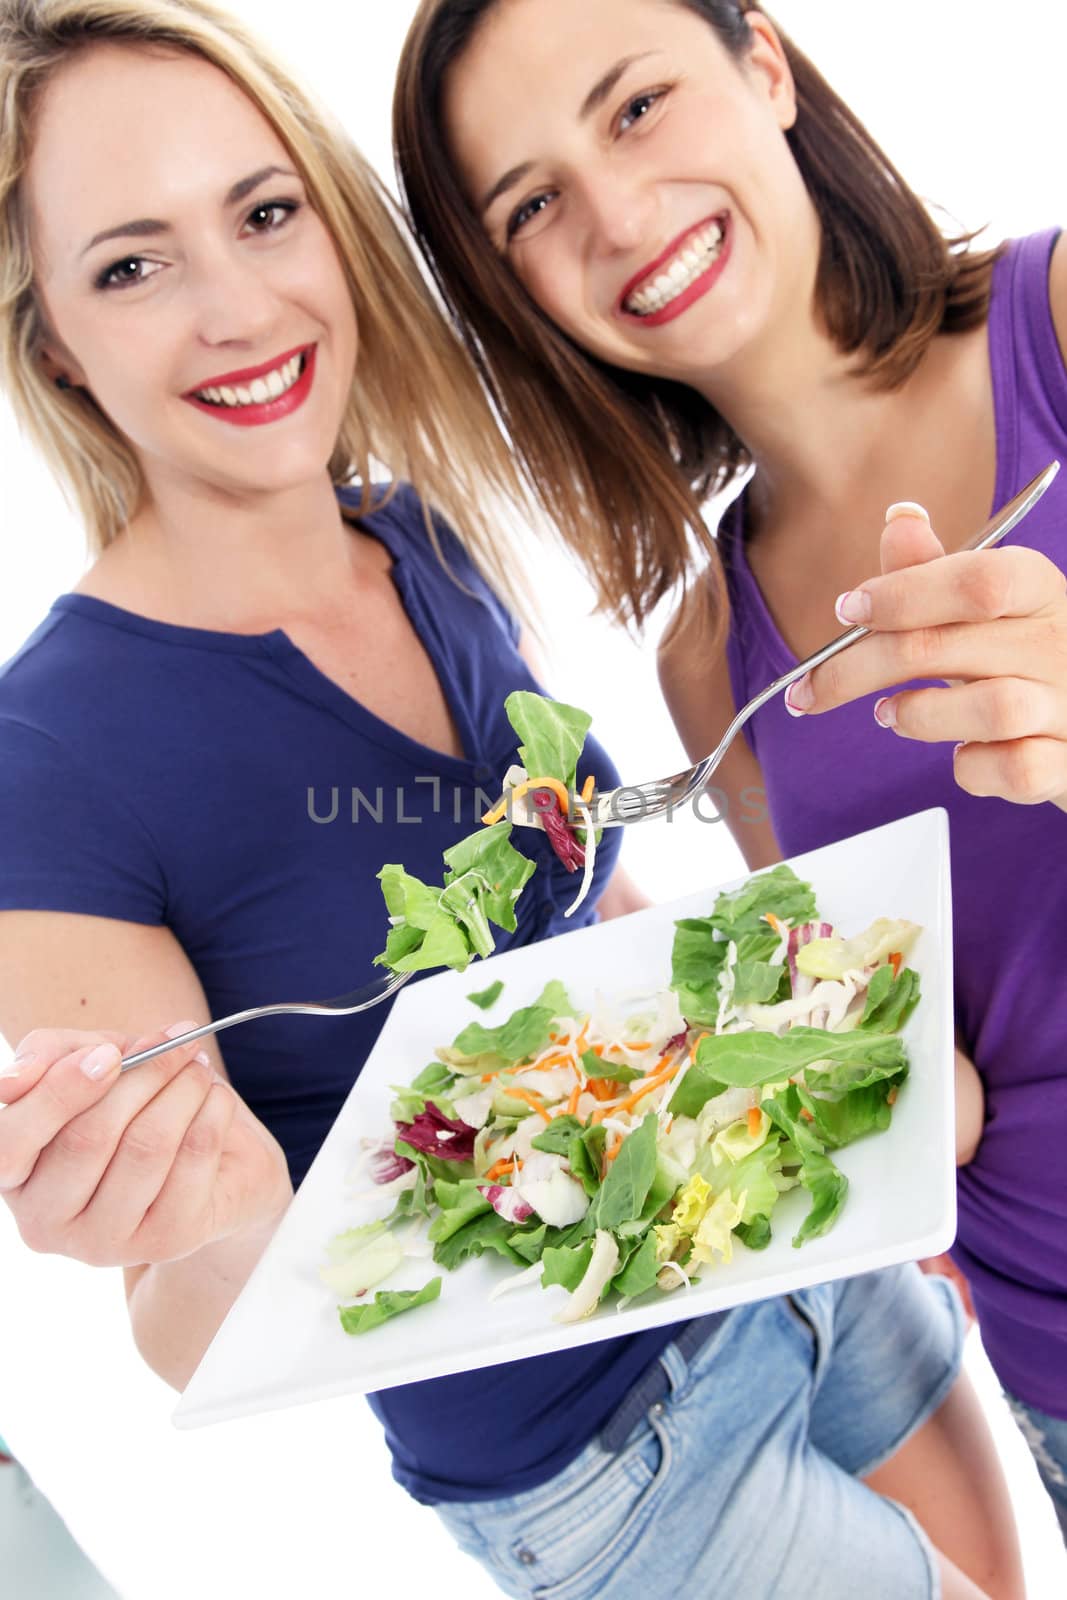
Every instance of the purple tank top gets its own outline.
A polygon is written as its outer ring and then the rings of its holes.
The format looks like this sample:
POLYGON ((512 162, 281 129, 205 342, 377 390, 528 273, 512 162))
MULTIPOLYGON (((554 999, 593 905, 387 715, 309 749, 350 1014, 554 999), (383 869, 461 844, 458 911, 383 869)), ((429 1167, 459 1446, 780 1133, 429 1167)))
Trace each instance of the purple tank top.
MULTIPOLYGON (((975 1161, 959 1171, 959 1232, 954 1254, 971 1283, 985 1348, 1005 1388, 1049 1415, 1067 1419, 1067 814, 1051 805, 1031 807, 966 795, 952 780, 951 747, 902 740, 874 723, 871 696, 813 719, 792 719, 779 696, 756 714, 746 731, 762 769, 771 819, 783 852, 788 857, 931 806, 944 806, 949 815, 953 888, 957 1024, 986 1084, 987 1124, 975 1161)), ((1058 229, 1013 242, 995 266, 989 333, 997 438, 995 505, 999 507, 1052 460, 1067 458, 1067 378, 1049 306, 1047 272, 1058 229)), ((734 502, 719 532, 733 614, 726 654, 737 705, 795 664, 744 558, 742 502, 734 502)), ((1043 553, 1062 569, 1067 568, 1067 469, 1009 539, 1043 553)))

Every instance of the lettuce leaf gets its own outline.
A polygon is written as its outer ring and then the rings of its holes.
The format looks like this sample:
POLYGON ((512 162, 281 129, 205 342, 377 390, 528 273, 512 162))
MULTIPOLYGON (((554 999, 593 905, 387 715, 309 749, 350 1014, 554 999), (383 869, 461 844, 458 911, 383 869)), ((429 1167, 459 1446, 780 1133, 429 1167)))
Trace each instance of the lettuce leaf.
POLYGON ((672 988, 676 991, 681 1009, 690 1024, 714 1025, 719 1009, 718 986, 730 939, 739 946, 734 995, 739 1003, 775 1000, 789 979, 785 963, 771 965, 767 958, 779 947, 779 937, 764 919, 769 911, 791 925, 811 920, 817 915, 812 887, 796 877, 791 868, 782 864, 751 878, 737 890, 720 893, 709 917, 678 921, 672 955, 672 988))
POLYGON ((920 997, 920 982, 918 973, 913 968, 902 968, 895 978, 891 966, 887 964, 875 970, 868 987, 866 1003, 859 1027, 866 1030, 887 1033, 899 1031, 917 1005, 920 997))
POLYGON ((494 1005, 505 987, 503 980, 497 980, 486 988, 486 989, 468 994, 466 998, 472 1003, 483 1010, 488 1010, 494 1005))
POLYGON ((531 779, 555 777, 571 791, 575 789, 577 766, 592 719, 581 710, 527 691, 515 691, 505 700, 505 711, 520 740, 519 759, 531 779))
POLYGON ((752 1087, 787 1079, 819 1062, 828 1061, 835 1065, 810 1075, 811 1087, 850 1088, 907 1070, 907 1057, 901 1040, 896 1035, 884 1035, 858 1029, 842 1033, 796 1025, 785 1036, 757 1030, 706 1036, 698 1044, 694 1064, 669 1102, 672 1113, 696 1116, 707 1100, 728 1086, 752 1087))
POLYGON ((439 1298, 442 1280, 438 1275, 418 1290, 384 1290, 376 1292, 373 1303, 356 1306, 338 1308, 342 1327, 346 1333, 354 1335, 367 1332, 393 1317, 439 1298))
POLYGON ((658 1122, 656 1113, 648 1113, 636 1128, 626 1136, 599 1189, 594 1205, 596 1228, 611 1231, 639 1217, 657 1174, 657 1156, 656 1145, 658 1122))
POLYGON ((826 1233, 834 1223, 844 1203, 848 1189, 848 1178, 835 1166, 812 1129, 813 1125, 804 1121, 800 1115, 802 1104, 796 1086, 791 1085, 785 1092, 764 1102, 763 1108, 786 1136, 799 1158, 799 1181, 812 1194, 812 1207, 792 1242, 796 1248, 808 1240, 826 1233))
POLYGON ((645 1233, 640 1243, 629 1255, 623 1267, 612 1280, 612 1286, 622 1295, 634 1298, 655 1287, 661 1263, 657 1260, 657 1236, 651 1229, 645 1233))

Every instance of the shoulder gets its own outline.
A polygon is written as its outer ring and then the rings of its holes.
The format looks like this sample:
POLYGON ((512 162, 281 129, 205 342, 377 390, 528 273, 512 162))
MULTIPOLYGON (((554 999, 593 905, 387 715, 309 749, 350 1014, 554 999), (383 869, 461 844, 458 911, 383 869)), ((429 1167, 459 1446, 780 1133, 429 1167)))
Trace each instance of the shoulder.
POLYGON ((1052 252, 1049 271, 1049 300, 1053 323, 1064 360, 1067 364, 1067 233, 1061 232, 1052 252))

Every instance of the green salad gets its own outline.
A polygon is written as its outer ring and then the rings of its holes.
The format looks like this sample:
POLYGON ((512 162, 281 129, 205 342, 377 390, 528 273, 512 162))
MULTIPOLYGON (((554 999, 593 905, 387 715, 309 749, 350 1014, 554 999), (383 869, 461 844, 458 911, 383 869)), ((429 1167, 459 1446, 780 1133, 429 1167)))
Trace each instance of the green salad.
POLYGON ((397 864, 385 865, 379 875, 391 926, 384 950, 374 960, 399 974, 448 967, 463 971, 474 956, 487 957, 496 948, 491 923, 508 932, 516 931, 515 903, 535 869, 535 862, 516 849, 511 839, 515 825, 542 829, 567 870, 582 873, 579 891, 564 915, 573 915, 591 888, 597 840, 593 832, 578 825, 593 788, 591 779, 578 791, 577 769, 591 720, 586 712, 531 692, 517 691, 507 698, 504 708, 520 742, 517 762, 504 775, 500 802, 483 820, 483 827, 445 852, 443 885, 427 885, 397 864))
MULTIPOLYGON (((792 1241, 797 1247, 831 1229, 845 1202, 849 1182, 833 1161, 834 1150, 887 1127, 909 1064, 900 1031, 919 999, 919 976, 905 961, 921 929, 914 923, 883 918, 848 938, 819 917, 811 887, 782 864, 718 896, 709 915, 676 923, 669 984, 635 1002, 578 1006, 560 979, 501 1021, 473 1020, 407 1085, 396 1089, 390 1130, 368 1155, 375 1193, 393 1200, 390 1214, 334 1238, 320 1275, 339 1300, 342 1327, 356 1334, 438 1296, 442 1279, 435 1275, 419 1289, 370 1292, 410 1257, 431 1255, 436 1266, 453 1271, 470 1257, 493 1251, 516 1269, 492 1294, 526 1285, 561 1285, 569 1294, 557 1320, 575 1322, 613 1296, 623 1301, 688 1287, 736 1250, 766 1248, 781 1194, 795 1187, 806 1191, 809 1205, 792 1241)), ((479 1006, 496 1006, 500 990, 469 996, 479 1006)))

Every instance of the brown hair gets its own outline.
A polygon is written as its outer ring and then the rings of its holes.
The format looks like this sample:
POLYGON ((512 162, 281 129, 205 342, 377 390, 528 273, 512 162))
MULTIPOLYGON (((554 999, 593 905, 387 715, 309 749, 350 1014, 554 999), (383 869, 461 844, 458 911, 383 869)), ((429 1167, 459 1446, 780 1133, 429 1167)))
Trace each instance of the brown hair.
POLYGON ((424 500, 431 539, 441 554, 429 510, 439 510, 455 525, 472 555, 510 599, 522 607, 504 543, 495 536, 488 502, 493 493, 522 498, 512 461, 466 353, 436 306, 380 181, 342 132, 240 24, 201 0, 0 0, 0 380, 25 431, 33 438, 83 514, 93 554, 108 545, 137 509, 146 491, 137 455, 89 394, 75 387, 58 388, 46 375, 40 358, 47 329, 35 287, 26 207, 19 185, 31 152, 34 110, 53 73, 85 49, 102 42, 190 52, 223 70, 261 111, 284 143, 337 247, 359 320, 360 352, 354 382, 329 469, 335 484, 357 479, 364 488, 360 511, 370 508, 371 460, 412 482, 424 500))
MULTIPOLYGON (((394 101, 394 139, 400 181, 417 238, 507 428, 529 481, 571 548, 583 558, 605 608, 640 625, 660 598, 692 575, 698 553, 710 543, 698 508, 711 494, 728 486, 752 463, 739 436, 702 396, 683 384, 622 370, 582 351, 541 312, 488 241, 449 158, 442 111, 445 77, 498 0, 422 0, 402 53, 394 101)), ((822 239, 815 298, 829 333, 843 352, 857 355, 854 372, 883 390, 897 387, 911 374, 936 333, 969 330, 986 320, 995 251, 967 253, 973 234, 947 240, 864 127, 793 43, 779 34, 797 92, 797 118, 785 135, 819 216, 822 239)), ((673 0, 706 20, 734 60, 743 60, 754 39, 746 14, 757 9, 751 0, 673 0)), ((708 575, 722 603, 722 578, 713 560, 708 575)))

